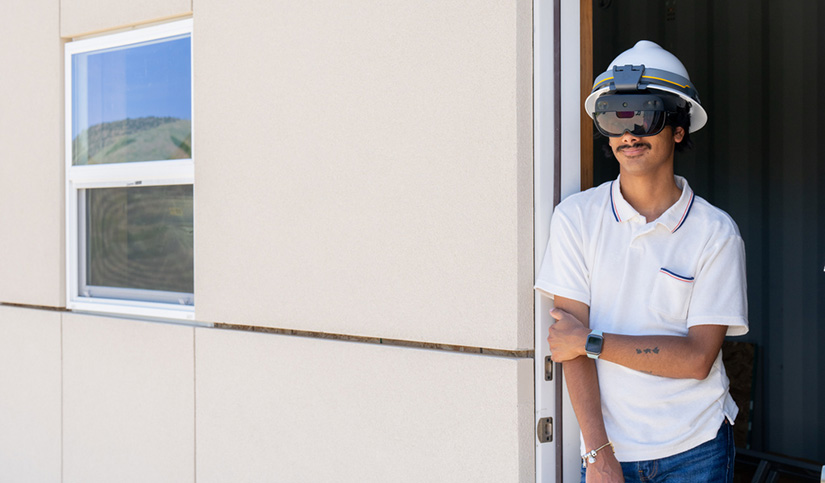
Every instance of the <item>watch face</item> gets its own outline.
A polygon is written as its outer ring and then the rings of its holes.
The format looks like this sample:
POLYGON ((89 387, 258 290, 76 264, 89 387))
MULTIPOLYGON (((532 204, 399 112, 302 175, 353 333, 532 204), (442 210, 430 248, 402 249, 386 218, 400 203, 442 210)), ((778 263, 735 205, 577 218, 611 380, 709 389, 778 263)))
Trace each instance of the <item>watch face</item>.
POLYGON ((589 353, 600 354, 602 349, 603 341, 603 337, 596 335, 590 334, 587 339, 585 350, 589 353))

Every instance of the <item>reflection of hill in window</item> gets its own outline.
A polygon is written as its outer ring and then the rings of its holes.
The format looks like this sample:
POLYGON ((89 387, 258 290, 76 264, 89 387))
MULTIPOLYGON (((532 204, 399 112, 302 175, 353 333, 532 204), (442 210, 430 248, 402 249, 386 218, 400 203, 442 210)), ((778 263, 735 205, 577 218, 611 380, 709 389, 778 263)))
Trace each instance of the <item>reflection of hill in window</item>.
POLYGON ((143 161, 149 161, 191 158, 191 120, 169 117, 144 117, 97 124, 83 131, 73 141, 73 161, 75 165, 90 164, 119 163, 143 161))

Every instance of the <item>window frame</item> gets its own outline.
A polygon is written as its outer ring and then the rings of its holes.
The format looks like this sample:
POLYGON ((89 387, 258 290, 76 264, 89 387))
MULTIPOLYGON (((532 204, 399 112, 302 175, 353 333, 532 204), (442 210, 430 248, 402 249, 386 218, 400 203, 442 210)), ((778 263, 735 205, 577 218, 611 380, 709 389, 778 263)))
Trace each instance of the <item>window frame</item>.
MULTIPOLYGON (((86 190, 98 188, 120 188, 177 185, 194 185, 194 158, 87 165, 73 165, 72 133, 73 113, 73 79, 72 60, 74 55, 189 34, 190 50, 193 50, 192 31, 193 23, 191 18, 138 29, 69 42, 65 45, 64 58, 65 102, 65 124, 64 128, 65 158, 66 274, 67 308, 74 311, 112 314, 146 318, 191 321, 195 319, 194 300, 180 301, 180 294, 173 292, 107 287, 98 287, 95 291, 106 295, 97 297, 81 295, 86 271, 85 198, 86 190), (158 301, 143 301, 130 298, 130 294, 134 296, 151 293, 158 301)), ((194 97, 194 73, 190 54, 190 96, 194 97)), ((195 121, 191 114, 191 132, 194 139, 195 121)), ((190 102, 194 114, 193 98, 190 102)))

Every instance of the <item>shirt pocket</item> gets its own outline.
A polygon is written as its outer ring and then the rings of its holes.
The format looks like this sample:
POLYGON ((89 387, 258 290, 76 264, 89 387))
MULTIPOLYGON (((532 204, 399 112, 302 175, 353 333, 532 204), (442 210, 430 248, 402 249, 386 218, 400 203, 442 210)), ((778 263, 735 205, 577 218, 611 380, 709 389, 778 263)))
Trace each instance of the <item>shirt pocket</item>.
POLYGON ((689 276, 683 275, 669 269, 662 267, 656 277, 653 286, 649 305, 652 310, 665 316, 673 319, 684 320, 687 318, 690 301, 694 284, 694 278, 689 276))

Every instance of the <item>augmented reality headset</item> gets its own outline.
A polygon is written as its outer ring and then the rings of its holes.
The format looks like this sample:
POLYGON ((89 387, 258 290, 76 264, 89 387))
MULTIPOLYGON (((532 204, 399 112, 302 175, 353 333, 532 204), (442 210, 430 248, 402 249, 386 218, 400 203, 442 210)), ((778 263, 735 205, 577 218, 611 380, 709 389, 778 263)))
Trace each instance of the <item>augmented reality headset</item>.
POLYGON ((666 124, 668 114, 676 111, 676 107, 680 105, 684 108, 685 102, 673 96, 659 96, 651 94, 613 94, 599 97, 595 104, 594 122, 599 132, 608 137, 620 137, 626 132, 638 137, 652 136, 661 132, 666 124))

